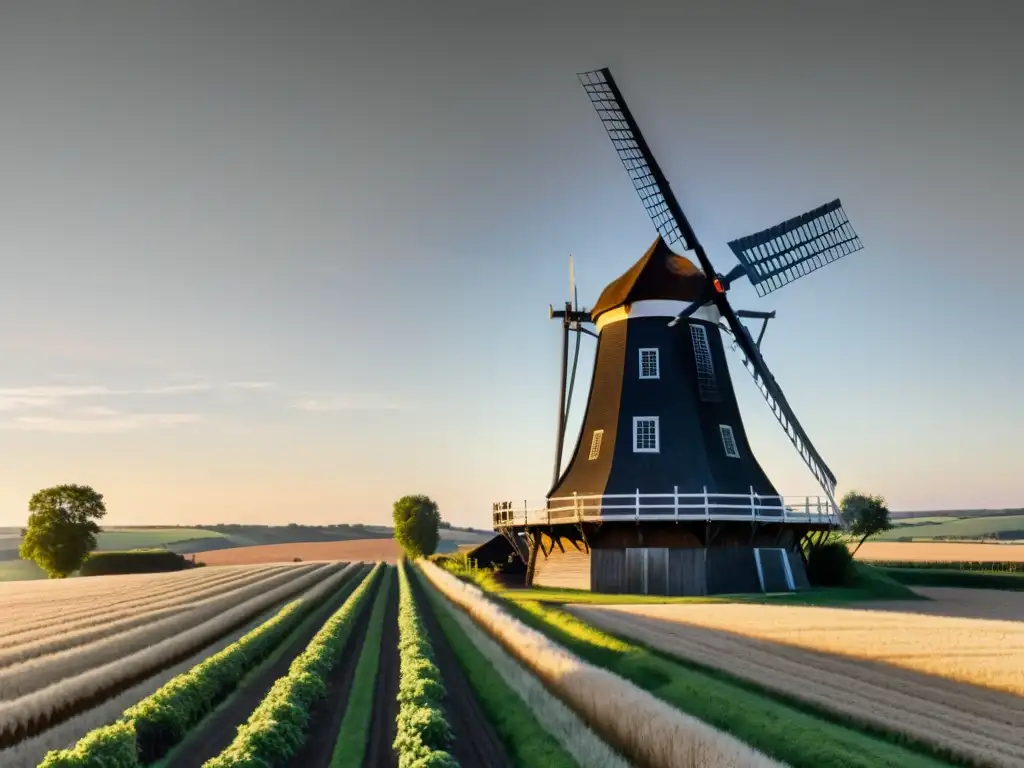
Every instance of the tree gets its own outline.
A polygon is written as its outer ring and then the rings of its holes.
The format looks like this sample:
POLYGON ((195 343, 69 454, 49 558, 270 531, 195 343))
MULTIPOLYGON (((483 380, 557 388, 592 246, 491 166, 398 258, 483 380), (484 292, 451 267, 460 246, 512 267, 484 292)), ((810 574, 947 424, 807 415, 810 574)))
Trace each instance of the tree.
POLYGON ((890 513, 885 500, 882 496, 872 495, 866 495, 852 490, 844 496, 840 503, 840 514, 849 527, 850 533, 860 539, 852 554, 855 555, 865 540, 871 536, 891 529, 890 513))
POLYGON ((439 539, 440 514, 437 504, 426 495, 407 495, 395 502, 393 509, 394 537, 407 556, 413 558, 428 556, 435 553, 439 539))
POLYGON ((96 535, 102 531, 96 521, 103 518, 106 512, 103 496, 88 486, 70 484, 52 487, 38 491, 29 500, 29 518, 19 550, 19 557, 33 561, 52 578, 64 578, 80 568, 87 556, 97 545, 96 535))

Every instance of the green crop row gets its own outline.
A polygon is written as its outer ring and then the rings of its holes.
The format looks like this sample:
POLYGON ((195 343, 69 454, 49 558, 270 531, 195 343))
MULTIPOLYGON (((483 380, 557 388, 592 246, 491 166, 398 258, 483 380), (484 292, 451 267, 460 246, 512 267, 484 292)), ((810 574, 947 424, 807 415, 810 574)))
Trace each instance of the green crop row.
POLYGON ((433 660, 433 652, 425 629, 417 611, 405 559, 399 561, 399 669, 400 679, 398 696, 397 735, 393 746, 398 755, 398 768, 458 768, 458 763, 447 751, 454 735, 441 706, 445 693, 439 670, 433 660))
POLYGON ((387 566, 371 612, 369 625, 358 660, 343 719, 339 729, 329 768, 361 768, 365 761, 367 738, 372 718, 376 683, 380 664, 381 648, 385 622, 385 615, 392 590, 393 570, 387 566))
POLYGON ((236 768, 240 766, 283 766, 294 756, 305 742, 311 707, 326 697, 326 680, 336 666, 372 590, 377 583, 384 567, 379 562, 339 610, 329 618, 304 651, 292 662, 286 675, 278 679, 245 724, 240 727, 234 740, 221 754, 205 762, 204 768, 236 768))
MULTIPOLYGON (((150 764, 162 757, 233 690, 242 676, 262 662, 315 606, 317 600, 299 599, 288 603, 275 615, 234 642, 184 673, 173 678, 151 695, 125 711, 116 723, 95 729, 84 736, 73 748, 49 752, 37 768, 83 768, 88 765, 118 768, 150 764)), ((342 587, 342 593, 353 588, 354 580, 342 587)), ((353 572, 347 568, 337 576, 353 572)))

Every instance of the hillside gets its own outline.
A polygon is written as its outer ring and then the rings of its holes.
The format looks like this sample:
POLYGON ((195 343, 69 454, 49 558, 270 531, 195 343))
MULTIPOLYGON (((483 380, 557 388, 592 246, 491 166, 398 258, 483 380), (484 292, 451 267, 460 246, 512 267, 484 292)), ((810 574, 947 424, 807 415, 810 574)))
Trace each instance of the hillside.
POLYGON ((947 541, 957 540, 968 541, 982 540, 1013 541, 1024 540, 1024 512, 1017 514, 1005 514, 986 516, 971 516, 959 517, 952 515, 934 515, 915 518, 894 519, 894 529, 877 537, 878 541, 914 541, 918 540, 947 541))
MULTIPOLYGON (((98 538, 98 551, 105 551, 150 548, 163 548, 182 554, 287 544, 321 543, 389 539, 394 535, 392 527, 357 524, 342 524, 322 526, 311 526, 292 524, 281 526, 217 524, 205 526, 112 526, 104 529, 98 538)), ((20 560, 18 552, 21 536, 19 527, 0 528, 0 582, 45 578, 43 571, 30 562, 20 560)), ((454 552, 461 544, 476 544, 491 538, 492 532, 458 528, 442 528, 438 552, 454 552)))

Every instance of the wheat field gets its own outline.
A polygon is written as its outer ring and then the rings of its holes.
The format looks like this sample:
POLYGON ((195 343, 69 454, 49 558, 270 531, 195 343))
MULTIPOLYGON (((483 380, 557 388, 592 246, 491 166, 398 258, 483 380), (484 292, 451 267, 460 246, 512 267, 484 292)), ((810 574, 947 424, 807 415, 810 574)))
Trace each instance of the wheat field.
POLYGON ((864 561, 915 562, 1013 562, 1024 563, 1024 544, 1011 544, 956 542, 908 542, 866 541, 857 552, 856 559, 864 561))
MULTIPOLYGON (((0 742, 9 743, 32 729, 77 712, 79 704, 133 680, 141 679, 217 640, 234 626, 251 619, 283 601, 324 584, 336 584, 345 563, 321 563, 231 570, 229 576, 207 568, 204 574, 179 572, 176 579, 149 577, 122 577, 108 583, 108 593, 98 593, 88 579, 70 580, 67 584, 53 585, 59 597, 81 591, 78 606, 91 605, 98 611, 137 595, 139 602, 146 602, 147 587, 175 585, 162 592, 164 599, 175 604, 166 611, 148 603, 144 624, 125 618, 94 627, 83 627, 77 618, 68 622, 77 629, 61 634, 61 616, 51 617, 50 635, 40 635, 38 612, 28 603, 14 611, 16 630, 20 619, 33 628, 17 633, 26 642, 10 645, 0 653, 0 742)), ((6 609, 4 595, 0 595, 0 610, 6 609)))
MULTIPOLYGON (((1024 700, 1014 695, 866 660, 864 656, 900 655, 906 661, 934 654, 942 662, 943 637, 934 623, 922 622, 916 631, 910 618, 876 624, 876 613, 799 607, 795 612, 776 606, 647 605, 643 606, 570 606, 571 613, 602 629, 634 639, 672 655, 727 672, 865 726, 899 733, 977 765, 1024 766, 1024 700), (699 609, 722 607, 740 610, 707 612, 699 609), (819 613, 819 619, 809 619, 810 612, 819 613), (790 645, 783 640, 786 635, 795 641, 790 645)), ((998 645, 1007 639, 1001 622, 974 622, 997 627, 977 627, 978 641, 967 648, 961 635, 958 651, 962 666, 989 640, 988 656, 1000 657, 1009 679, 1022 675, 1024 656, 1012 639, 1004 652, 998 645)))
POLYGON ((927 615, 917 613, 785 605, 721 604, 672 604, 602 606, 600 610, 694 625, 797 647, 882 663, 896 667, 1024 696, 1024 609, 1019 622, 927 615))
POLYGON ((731 736, 675 708, 621 677, 583 661, 541 633, 527 626, 487 598, 479 588, 464 582, 429 561, 418 560, 421 571, 438 591, 469 614, 489 635, 545 682, 548 688, 567 704, 606 740, 636 764, 644 766, 678 766, 682 768, 702 768, 707 765, 722 768, 771 768, 781 764, 731 736))

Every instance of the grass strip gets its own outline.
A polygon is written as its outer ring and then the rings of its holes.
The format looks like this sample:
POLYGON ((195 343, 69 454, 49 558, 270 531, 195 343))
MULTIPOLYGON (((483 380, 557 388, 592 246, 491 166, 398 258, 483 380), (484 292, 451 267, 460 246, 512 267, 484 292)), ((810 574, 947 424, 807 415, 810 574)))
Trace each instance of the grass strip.
MULTIPOLYGON (((512 761, 520 768, 530 768, 541 765, 547 768, 577 768, 581 765, 550 733, 546 724, 541 723, 519 693, 512 688, 498 671, 495 662, 484 655, 453 615, 459 609, 446 600, 426 578, 414 569, 415 576, 421 585, 440 627, 485 713, 501 738, 512 761)), ((508 666, 515 666, 514 674, 525 676, 531 674, 507 656, 508 666)), ((585 768, 594 768, 606 764, 588 761, 585 768)), ((577 721, 578 728, 588 730, 585 725, 577 721)), ((625 761, 618 760, 617 765, 626 766, 625 761)), ((494 644, 498 651, 504 655, 504 650, 494 644)))
POLYGON ((278 679, 245 724, 239 727, 236 737, 221 754, 205 762, 203 768, 222 768, 259 765, 266 766, 284 766, 298 751, 306 739, 311 707, 326 696, 326 679, 336 666, 357 621, 381 575, 383 564, 379 562, 348 598, 340 609, 329 618, 304 651, 291 664, 287 675, 278 679))
POLYGON ((391 588, 393 569, 385 565, 385 571, 374 602, 364 643, 358 660, 348 701, 331 758, 330 768, 362 768, 367 745, 367 736, 373 711, 373 700, 381 653, 381 643, 384 626, 384 617, 391 588))
POLYGON ((315 608, 323 598, 345 581, 363 565, 356 563, 333 575, 315 588, 315 593, 288 603, 271 618, 246 634, 238 640, 184 673, 173 678, 151 695, 126 710, 116 723, 95 729, 86 734, 72 749, 50 751, 40 764, 40 768, 72 768, 76 766, 130 766, 147 765, 157 760, 183 739, 186 733, 232 692, 242 677, 276 652, 284 640, 315 608), (124 741, 131 737, 131 762, 125 762, 124 741))
MULTIPOLYGON (((558 608, 532 600, 509 598, 510 591, 494 593, 492 579, 463 571, 454 574, 477 585, 522 622, 552 638, 582 658, 623 677, 675 707, 796 768, 874 768, 885 765, 894 768, 933 768, 951 763, 895 743, 899 735, 867 733, 830 714, 763 689, 722 672, 701 668, 601 631, 558 608)), ((882 592, 889 589, 888 579, 882 578, 882 592)), ((872 580, 878 575, 869 572, 872 580)))
POLYGON ((1024 573, 971 571, 950 568, 894 567, 877 568, 887 576, 904 585, 938 587, 989 589, 1009 591, 1024 591, 1024 573))
POLYGON ((853 584, 845 587, 815 588, 788 593, 696 596, 670 596, 602 593, 566 588, 533 587, 527 588, 508 587, 498 582, 490 570, 472 567, 464 557, 442 556, 433 561, 436 565, 494 595, 513 601, 529 601, 558 604, 584 604, 607 605, 630 604, 666 604, 739 603, 829 606, 846 604, 869 600, 924 600, 921 596, 909 589, 903 580, 895 578, 887 570, 857 563, 853 584))
POLYGON ((398 756, 398 768, 458 768, 459 764, 447 750, 454 736, 442 707, 445 691, 439 670, 433 659, 433 651, 425 628, 418 614, 409 579, 407 562, 403 557, 398 564, 399 588, 399 610, 398 615, 400 676, 398 696, 399 709, 396 721, 396 737, 393 746, 398 756))

